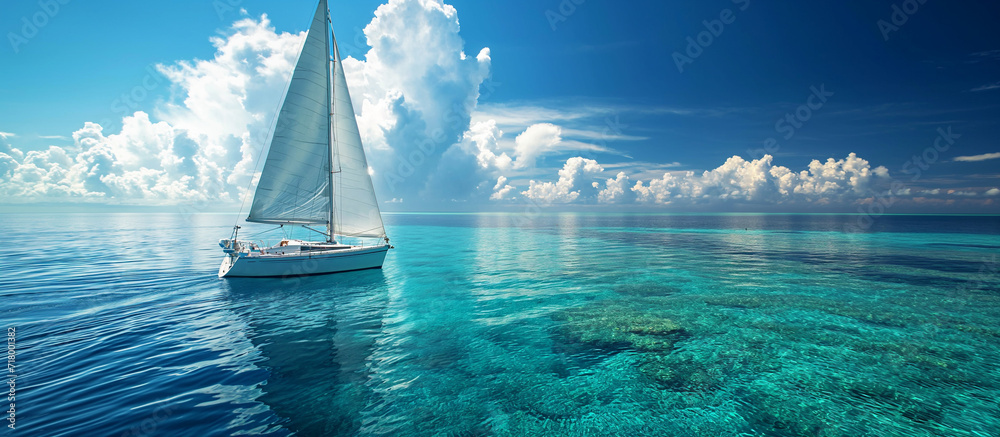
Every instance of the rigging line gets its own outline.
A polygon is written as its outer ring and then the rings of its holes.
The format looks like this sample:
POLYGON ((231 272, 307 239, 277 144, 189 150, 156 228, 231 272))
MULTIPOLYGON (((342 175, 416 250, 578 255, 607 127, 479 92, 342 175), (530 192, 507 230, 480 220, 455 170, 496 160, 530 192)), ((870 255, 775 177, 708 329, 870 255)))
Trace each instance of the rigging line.
POLYGON ((256 237, 276 230, 282 228, 282 226, 278 226, 278 227, 273 228, 253 233, 253 234, 248 235, 248 237, 256 237))
POLYGON ((267 145, 267 140, 276 126, 276 121, 280 114, 280 110, 286 98, 295 74, 298 64, 308 40, 309 33, 307 31, 299 51, 299 55, 290 74, 282 95, 282 99, 277 103, 273 116, 270 122, 260 149, 258 155, 255 159, 254 171, 252 173, 241 203, 241 207, 234 226, 238 226, 239 221, 245 207, 246 201, 249 195, 258 169, 260 165, 264 150, 267 145))
MULTIPOLYGON (((366 238, 364 237, 359 237, 362 235, 368 232, 379 229, 379 227, 375 227, 368 229, 364 230, 351 234, 343 234, 341 235, 345 236, 360 238, 366 238)), ((372 238, 374 237, 369 237, 372 238)))
POLYGON ((309 227, 304 225, 300 225, 304 228, 311 231, 316 232, 323 235, 326 235, 326 232, 323 232, 309 227))
POLYGON ((334 240, 337 233, 337 225, 342 225, 342 208, 338 208, 342 203, 340 186, 342 182, 339 154, 339 136, 337 130, 337 118, 339 114, 336 110, 337 91, 336 86, 336 69, 341 66, 337 61, 339 50, 332 24, 332 17, 327 9, 328 31, 326 35, 327 40, 328 74, 327 80, 328 89, 330 120, 329 118, 330 139, 331 143, 327 149, 331 163, 330 189, 331 193, 331 222, 329 226, 330 239, 334 240))
MULTIPOLYGON (((333 143, 331 148, 332 158, 336 167, 330 169, 335 171, 333 177, 335 184, 333 195, 335 205, 343 205, 344 192, 341 188, 343 183, 342 165, 340 149, 337 119, 340 115, 336 108, 336 100, 339 96, 336 94, 337 84, 337 71, 338 67, 343 74, 342 58, 340 57, 339 48, 331 21, 330 31, 331 57, 330 61, 331 65, 331 75, 329 79, 331 88, 331 105, 333 137, 333 143)), ((335 208, 334 213, 336 220, 336 224, 340 225, 342 231, 344 222, 343 218, 344 208, 335 208)))

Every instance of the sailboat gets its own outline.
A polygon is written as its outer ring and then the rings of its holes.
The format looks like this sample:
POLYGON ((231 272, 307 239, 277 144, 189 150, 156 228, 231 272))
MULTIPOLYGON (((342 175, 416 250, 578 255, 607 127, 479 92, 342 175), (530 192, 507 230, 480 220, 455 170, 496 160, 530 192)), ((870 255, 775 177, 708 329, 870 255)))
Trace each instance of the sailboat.
POLYGON ((323 235, 322 241, 307 241, 285 238, 271 246, 237 239, 241 226, 236 225, 230 238, 219 241, 225 255, 218 273, 219 277, 288 277, 381 268, 390 246, 382 221, 331 21, 327 0, 321 0, 318 6, 297 61, 270 139, 270 146, 254 195, 247 222, 287 226, 298 226, 323 235), (325 231, 315 228, 325 226, 325 231))

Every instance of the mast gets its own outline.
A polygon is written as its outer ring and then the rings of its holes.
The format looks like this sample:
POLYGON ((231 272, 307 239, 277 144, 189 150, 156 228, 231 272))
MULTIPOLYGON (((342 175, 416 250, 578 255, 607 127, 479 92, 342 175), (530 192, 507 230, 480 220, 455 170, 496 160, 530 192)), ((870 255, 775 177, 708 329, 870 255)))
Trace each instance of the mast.
MULTIPOLYGON (((325 10, 325 38, 327 42, 326 55, 330 60, 326 62, 327 70, 326 80, 329 85, 327 94, 329 113, 327 126, 329 142, 328 146, 330 163, 329 181, 330 187, 330 210, 328 226, 328 242, 335 242, 335 225, 336 195, 335 176, 336 170, 334 166, 334 145, 336 141, 334 123, 335 123, 334 110, 334 87, 332 83, 333 76, 332 71, 333 60, 331 56, 332 23, 329 8, 327 3, 325 10)), ((326 0, 322 2, 326 5, 326 0)), ((336 43, 334 39, 332 44, 336 43)))

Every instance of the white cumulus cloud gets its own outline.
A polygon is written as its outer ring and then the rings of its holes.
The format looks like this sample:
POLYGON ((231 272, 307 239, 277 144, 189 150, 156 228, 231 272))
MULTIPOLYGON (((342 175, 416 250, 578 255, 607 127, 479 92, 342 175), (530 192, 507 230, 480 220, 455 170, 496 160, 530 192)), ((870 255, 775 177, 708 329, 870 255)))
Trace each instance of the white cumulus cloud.
MULTIPOLYGON (((589 152, 624 155, 605 144, 609 141, 639 141, 647 138, 625 134, 623 125, 601 108, 583 107, 564 112, 535 107, 495 105, 479 109, 480 88, 489 88, 492 61, 489 47, 467 55, 456 9, 440 0, 389 0, 375 11, 375 18, 363 30, 369 48, 362 59, 344 58, 344 66, 377 191, 389 203, 425 203, 439 199, 510 200, 519 194, 540 203, 599 203, 694 204, 727 202, 773 204, 797 203, 814 204, 863 202, 889 180, 889 173, 852 153, 841 159, 814 160, 803 170, 776 165, 771 155, 750 161, 735 155, 714 169, 703 171, 668 171, 680 164, 634 163, 602 165, 595 160, 577 156, 567 159, 561 168, 541 168, 545 156, 567 157, 589 152), (555 181, 536 180, 539 173, 551 174, 559 170, 555 181), (504 138, 504 129, 519 135, 504 138)), ((277 32, 266 16, 237 20, 223 35, 209 39, 216 51, 210 59, 181 61, 156 67, 169 83, 170 97, 123 118, 120 131, 111 133, 97 123, 85 122, 72 136, 73 145, 25 152, 14 146, 15 134, 0 132, 0 194, 6 199, 68 198, 163 203, 198 201, 238 201, 259 170, 255 168, 305 34, 277 32)), ((967 197, 1000 196, 1000 188, 944 190, 919 188, 915 193, 967 197)), ((1000 152, 954 158, 966 162, 1000 159, 1000 152)), ((909 196, 910 188, 896 189, 895 195, 909 196)))
POLYGON ((156 67, 171 83, 172 97, 154 108, 151 115, 141 111, 124 117, 120 133, 108 133, 97 123, 87 122, 72 135, 75 154, 54 146, 43 152, 31 152, 23 157, 5 141, 0 141, 0 168, 11 176, 0 180, 0 192, 26 200, 50 197, 71 197, 152 203, 174 203, 205 200, 236 201, 253 173, 252 164, 265 140, 271 117, 289 76, 304 34, 276 33, 265 15, 260 20, 244 19, 234 23, 227 36, 210 39, 217 50, 213 59, 186 61, 156 67))
MULTIPOLYGON (((235 22, 225 34, 209 39, 216 51, 211 59, 181 61, 156 67, 169 82, 170 98, 150 105, 151 109, 124 117, 121 132, 107 132, 102 126, 87 121, 74 135, 74 152, 58 148, 27 155, 10 144, 11 134, 0 134, 0 193, 27 199, 49 196, 72 196, 173 203, 194 200, 238 201, 253 176, 276 111, 306 33, 277 33, 266 15, 258 19, 246 18, 235 22)), ((364 33, 371 48, 361 60, 349 58, 343 60, 360 126, 375 175, 376 188, 386 199, 421 192, 436 175, 441 186, 476 187, 496 176, 490 173, 510 167, 513 160, 496 145, 502 133, 494 123, 470 126, 471 114, 478 102, 480 84, 490 75, 490 51, 485 47, 474 57, 465 55, 456 9, 440 0, 391 0, 379 7, 364 33), (461 183, 450 176, 464 173, 442 162, 442 155, 454 145, 462 167, 472 168, 469 183, 461 183), (465 165, 468 157, 481 168, 465 165)))
POLYGON ((640 202, 667 204, 677 202, 709 202, 723 200, 733 200, 747 202, 778 203, 795 200, 826 202, 843 201, 864 196, 873 190, 872 182, 880 178, 888 179, 888 170, 881 166, 872 168, 869 162, 851 153, 847 158, 838 160, 831 158, 824 162, 812 160, 807 169, 796 173, 786 167, 773 165, 773 157, 769 155, 750 161, 737 156, 730 157, 721 167, 698 174, 694 172, 666 173, 662 178, 653 180, 646 184, 641 180, 632 188, 640 202))
POLYGON ((550 123, 539 123, 530 126, 522 133, 516 137, 515 160, 514 167, 519 168, 534 166, 537 157, 552 149, 562 141, 562 131, 560 127, 550 123))
POLYGON ((482 122, 478 122, 472 125, 468 131, 463 135, 463 142, 467 153, 476 156, 477 162, 480 168, 485 169, 490 169, 505 170, 511 168, 512 160, 506 152, 500 151, 498 143, 499 139, 503 136, 503 131, 500 130, 494 120, 489 120, 482 122))
POLYGON ((870 191, 873 178, 888 178, 888 171, 883 167, 872 168, 868 162, 852 153, 846 158, 839 160, 829 159, 824 163, 814 159, 805 171, 794 172, 786 167, 773 165, 773 157, 769 155, 750 161, 734 155, 718 168, 697 175, 691 171, 678 174, 665 173, 663 177, 645 184, 640 180, 633 188, 641 202, 668 204, 679 200, 694 201, 739 200, 737 201, 779 203, 791 199, 832 201, 865 194, 870 191))
POLYGON ((585 177, 603 172, 603 168, 596 160, 579 157, 568 158, 563 168, 558 173, 559 179, 555 182, 537 182, 532 179, 529 183, 529 188, 521 194, 528 198, 544 204, 557 203, 570 203, 581 197, 581 191, 588 189, 596 191, 595 183, 585 177))
POLYGON ((448 190, 447 197, 461 197, 460 188, 476 187, 486 177, 472 168, 462 141, 476 146, 471 162, 504 167, 505 155, 490 156, 496 149, 490 136, 501 134, 492 126, 470 126, 471 115, 478 103, 480 85, 489 77, 491 65, 490 50, 483 47, 474 58, 465 53, 456 9, 438 0, 390 0, 375 11, 375 17, 364 30, 370 49, 361 60, 345 58, 344 66, 364 143, 368 146, 374 166, 383 168, 375 182, 377 191, 386 195, 418 195, 422 192, 448 190))
POLYGON ((492 200, 502 200, 506 198, 516 189, 515 187, 507 184, 507 178, 504 176, 499 176, 495 185, 493 188, 493 193, 490 198, 492 200))
POLYGON ((629 176, 623 172, 619 172, 615 178, 610 178, 605 181, 605 188, 598 193, 598 201, 602 203, 625 203, 634 200, 635 195, 631 188, 631 180, 629 176))
POLYGON ((15 158, 18 160, 23 159, 24 155, 19 149, 13 147, 12 143, 10 142, 10 138, 17 136, 13 134, 0 132, 0 153, 4 154, 11 157, 15 158))

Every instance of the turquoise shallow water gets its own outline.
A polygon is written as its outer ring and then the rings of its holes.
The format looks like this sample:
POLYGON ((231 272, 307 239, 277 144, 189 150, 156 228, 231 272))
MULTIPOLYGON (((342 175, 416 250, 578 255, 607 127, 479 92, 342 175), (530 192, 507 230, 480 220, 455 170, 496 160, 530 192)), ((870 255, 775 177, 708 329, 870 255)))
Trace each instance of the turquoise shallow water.
POLYGON ((465 215, 387 215, 386 220, 394 245, 383 270, 291 279, 218 279, 218 239, 227 237, 234 217, 208 214, 91 214, 36 216, 9 214, 1 216, 0 228, 10 244, 0 260, 0 313, 7 327, 16 327, 16 427, 22 435, 400 435, 937 436, 1000 436, 1000 217, 880 216, 867 233, 843 232, 859 219, 851 216, 465 215))

